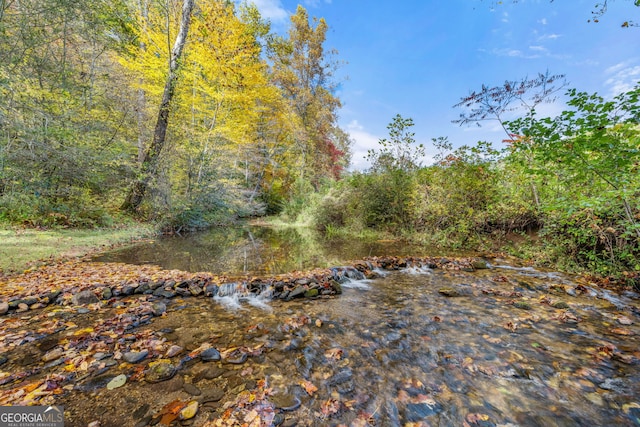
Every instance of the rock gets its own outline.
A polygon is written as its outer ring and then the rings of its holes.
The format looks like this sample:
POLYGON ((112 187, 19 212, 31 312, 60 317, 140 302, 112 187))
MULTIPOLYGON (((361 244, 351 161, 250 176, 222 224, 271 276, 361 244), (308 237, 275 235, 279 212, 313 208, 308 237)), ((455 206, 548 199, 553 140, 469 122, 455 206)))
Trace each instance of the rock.
POLYGON ((113 295, 112 290, 108 287, 106 287, 102 289, 101 295, 101 299, 106 300, 111 299, 113 295))
POLYGON ((90 313, 90 310, 85 307, 81 307, 77 309, 77 313, 80 314, 85 314, 90 313))
POLYGON ((302 297, 305 295, 306 290, 304 286, 298 286, 295 288, 289 293, 288 298, 292 299, 302 297))
POLYGON ((213 389, 206 391, 204 395, 198 400, 203 404, 210 402, 217 402, 221 400, 224 396, 224 391, 220 389, 213 389))
POLYGON ((442 408, 438 403, 433 402, 433 405, 426 403, 407 403, 406 408, 405 417, 408 421, 415 422, 423 420, 427 417, 437 414, 442 408))
POLYGON ((316 288, 312 289, 310 289, 305 292, 304 295, 307 298, 312 298, 318 296, 319 292, 320 291, 316 288))
POLYGON ((569 305, 565 302, 561 301, 557 301, 552 304, 552 308, 553 307, 557 309, 565 309, 569 308, 569 305))
POLYGON ((9 304, 6 302, 1 302, 0 305, 0 315, 6 314, 9 310, 9 304))
POLYGON ((194 396, 198 396, 202 394, 202 392, 199 388, 194 385, 190 383, 185 383, 183 386, 184 391, 189 394, 194 396))
POLYGON ((20 304, 24 304, 24 300, 22 299, 19 299, 11 301, 8 304, 8 306, 11 311, 11 309, 13 310, 17 309, 20 304))
POLYGON ((203 293, 203 289, 199 286, 197 284, 191 283, 188 287, 189 292, 194 296, 197 296, 203 293))
POLYGON ((208 369, 203 372, 203 376, 204 378, 209 380, 217 378, 221 376, 225 371, 224 369, 215 367, 214 368, 208 369))
POLYGON ((113 378, 106 386, 108 390, 112 390, 116 388, 118 388, 122 386, 126 383, 127 379, 127 375, 122 374, 113 378))
POLYGON ((137 294, 142 294, 150 290, 150 288, 149 283, 143 282, 144 283, 139 283, 139 284, 135 289, 134 293, 137 294))
POLYGON ((209 284, 205 286, 204 291, 206 296, 216 296, 218 292, 218 286, 215 284, 209 284))
POLYGON ((144 350, 140 352, 133 351, 127 352, 123 354, 123 359, 127 362, 133 364, 137 363, 145 359, 148 354, 148 350, 144 350))
POLYGON ((3 354, 1 354, 0 357, 0 366, 1 366, 7 362, 8 360, 8 358, 3 354))
POLYGON ((45 307, 45 304, 41 303, 36 303, 32 305, 30 305, 30 309, 33 310, 39 309, 45 307))
POLYGON ((245 353, 241 353, 239 354, 235 354, 231 357, 225 360, 226 363, 235 364, 241 364, 245 363, 248 357, 249 356, 245 353))
POLYGON ((161 302, 156 302, 152 304, 152 311, 153 315, 157 317, 160 316, 166 312, 167 308, 166 304, 165 304, 161 302))
POLYGON ((194 401, 189 402, 186 407, 181 410, 179 414, 179 419, 183 420, 187 420, 193 418, 196 414, 198 410, 198 406, 199 406, 198 402, 194 400, 194 401))
POLYGON ((134 294, 136 287, 131 285, 124 285, 121 290, 121 294, 125 296, 128 296, 134 294))
POLYGON ((16 312, 19 313, 25 312, 29 310, 29 306, 25 303, 20 303, 17 308, 16 312))
POLYGON ((169 299, 172 298, 176 296, 176 292, 172 290, 163 288, 162 287, 157 289, 153 292, 154 297, 155 296, 161 297, 169 299))
POLYGON ((331 280, 330 279, 329 284, 336 294, 342 294, 342 288, 341 284, 337 281, 333 280, 331 280))
POLYGON ((64 350, 62 348, 58 347, 48 352, 44 355, 43 355, 42 359, 46 364, 46 362, 50 362, 59 358, 64 354, 64 350))
POLYGON ((276 394, 271 397, 270 400, 275 406, 278 409, 285 411, 292 411, 300 407, 301 403, 300 399, 292 395, 282 393, 284 394, 276 394))
POLYGON ((438 292, 442 295, 448 297, 457 297, 461 296, 460 292, 457 290, 453 288, 440 288, 438 292))
POLYGON ((85 290, 73 295, 72 300, 73 305, 86 305, 96 303, 100 301, 93 291, 89 290, 85 290))
POLYGON ((206 362, 213 361, 219 361, 221 360, 221 356, 219 352, 219 351, 214 348, 209 348, 200 353, 200 357, 202 361, 206 362))
POLYGON ((488 263, 486 261, 482 260, 474 260, 471 264, 472 267, 476 270, 484 269, 488 269, 489 267, 488 263))
POLYGON ((531 310, 532 308, 530 304, 528 302, 524 301, 516 301, 514 304, 515 307, 520 309, 527 310, 531 310))
POLYGON ((156 383, 168 380, 172 378, 178 370, 172 363, 169 359, 160 359, 150 362, 146 371, 145 372, 145 380, 150 383, 156 383))
POLYGON ((183 349, 183 347, 176 345, 172 345, 167 351, 165 355, 167 358, 173 357, 179 354, 183 349))
POLYGON ((328 380, 327 383, 330 386, 334 386, 348 381, 352 379, 353 375, 352 371, 348 368, 344 368, 328 380))

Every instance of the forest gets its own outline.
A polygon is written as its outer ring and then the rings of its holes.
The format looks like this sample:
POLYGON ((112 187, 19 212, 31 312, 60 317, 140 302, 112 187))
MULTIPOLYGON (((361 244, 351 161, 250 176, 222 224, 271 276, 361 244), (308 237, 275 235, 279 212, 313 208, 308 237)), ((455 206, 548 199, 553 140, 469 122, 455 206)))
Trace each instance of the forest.
POLYGON ((148 222, 165 232, 186 232, 253 217, 277 214, 284 222, 311 225, 329 237, 367 236, 401 238, 433 246, 485 251, 506 251, 539 264, 593 273, 638 285, 640 266, 640 142, 638 125, 640 86, 611 99, 567 87, 564 77, 547 73, 478 90, 460 99, 460 125, 496 120, 505 131, 505 141, 461 147, 444 137, 431 140, 438 153, 433 164, 422 165, 425 147, 415 143, 413 118, 390 117, 389 134, 368 156, 373 166, 367 171, 349 172, 350 136, 338 125, 341 104, 335 72, 339 64, 336 52, 325 46, 329 25, 298 6, 285 36, 276 34, 254 5, 229 1, 72 0, 0 1, 0 165, 0 221, 5 228, 110 228, 136 221, 148 222), (547 118, 536 116, 537 105, 565 92, 569 100, 560 116, 547 118), (507 121, 504 113, 514 105, 525 106, 519 119, 507 121))

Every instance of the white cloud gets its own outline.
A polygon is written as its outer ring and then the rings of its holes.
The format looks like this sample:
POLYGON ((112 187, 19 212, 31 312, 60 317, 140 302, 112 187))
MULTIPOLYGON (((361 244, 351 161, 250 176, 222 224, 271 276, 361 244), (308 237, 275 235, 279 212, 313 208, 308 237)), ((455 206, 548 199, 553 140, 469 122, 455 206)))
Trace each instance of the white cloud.
POLYGON ((289 18, 289 14, 284 8, 280 0, 250 0, 258 9, 261 13, 262 17, 270 20, 275 23, 279 23, 284 22, 289 18))
POLYGON ((378 142, 380 138, 364 130, 364 127, 356 120, 352 120, 347 126, 346 131, 354 141, 354 145, 351 147, 352 151, 352 159, 350 167, 351 170, 363 170, 368 168, 372 165, 364 158, 366 156, 369 149, 378 149, 378 142))
POLYGON ((553 33, 554 34, 545 34, 539 37, 538 39, 539 41, 546 40, 555 40, 561 37, 562 37, 562 35, 553 33))
MULTIPOLYGON (((506 48, 502 49, 494 48, 488 53, 498 56, 503 56, 515 58, 532 59, 540 58, 540 54, 535 53, 533 54, 527 54, 522 51, 518 49, 506 48)), ((481 51, 486 51, 482 49, 481 51)))
POLYGON ((529 49, 533 51, 543 52, 547 52, 547 49, 543 46, 535 45, 537 46, 529 46, 529 49))
POLYGON ((543 25, 547 25, 547 20, 546 18, 542 18, 542 19, 538 21, 539 23, 543 25))
POLYGON ((632 90, 635 85, 640 81, 640 65, 634 65, 632 61, 625 61, 610 67, 605 70, 605 75, 611 76, 605 81, 605 85, 610 87, 610 95, 613 96, 632 90))

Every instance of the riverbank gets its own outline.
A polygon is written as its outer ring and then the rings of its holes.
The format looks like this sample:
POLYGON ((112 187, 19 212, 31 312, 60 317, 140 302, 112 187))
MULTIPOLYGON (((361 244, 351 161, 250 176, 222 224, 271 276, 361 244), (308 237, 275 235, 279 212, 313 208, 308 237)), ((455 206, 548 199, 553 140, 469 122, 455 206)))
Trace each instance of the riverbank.
POLYGON ((134 223, 107 229, 34 229, 12 228, 0 229, 0 273, 8 274, 15 273, 50 262, 71 258, 81 257, 117 246, 157 236, 157 231, 153 225, 134 223))

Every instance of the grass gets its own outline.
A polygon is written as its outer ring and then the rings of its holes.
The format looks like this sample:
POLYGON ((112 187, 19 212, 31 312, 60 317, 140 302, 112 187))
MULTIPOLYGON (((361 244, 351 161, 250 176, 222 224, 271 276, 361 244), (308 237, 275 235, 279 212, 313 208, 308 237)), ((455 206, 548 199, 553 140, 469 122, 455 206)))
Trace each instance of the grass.
POLYGON ((8 274, 22 271, 48 261, 66 258, 79 257, 111 248, 111 247, 131 242, 155 235, 155 230, 151 225, 135 224, 118 228, 100 229, 53 229, 45 230, 0 228, 0 272, 8 274))

